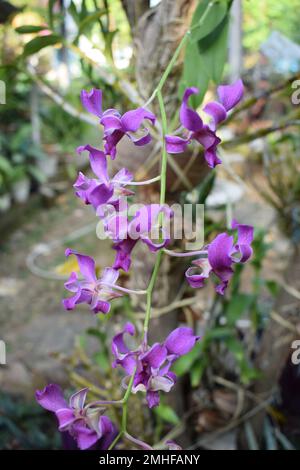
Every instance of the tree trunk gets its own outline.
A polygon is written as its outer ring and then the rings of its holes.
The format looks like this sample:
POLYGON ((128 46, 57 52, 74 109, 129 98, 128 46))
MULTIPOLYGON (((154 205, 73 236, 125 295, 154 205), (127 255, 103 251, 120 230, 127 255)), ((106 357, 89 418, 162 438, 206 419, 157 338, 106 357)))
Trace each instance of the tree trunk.
MULTIPOLYGON (((193 0, 163 0, 156 8, 150 8, 147 1, 139 1, 123 0, 122 3, 132 30, 133 39, 135 47, 136 77, 140 94, 146 99, 150 96, 162 75, 189 25, 192 13, 197 3, 193 0)), ((160 148, 155 152, 155 142, 143 148, 134 147, 123 139, 118 146, 119 160, 122 166, 126 166, 140 179, 150 178, 160 173, 160 148), (156 163, 145 175, 141 174, 141 168, 150 159, 150 163, 156 159, 156 163)), ((183 269, 179 268, 175 269, 170 268, 170 259, 164 255, 153 295, 153 306, 162 307, 171 303, 183 281, 183 269)), ((136 246, 134 250, 130 281, 132 287, 136 289, 144 289, 148 284, 156 257, 141 243, 136 246)), ((168 117, 173 116, 178 107, 178 82, 181 74, 182 62, 181 56, 169 77, 163 91, 164 98, 168 117)), ((162 341, 178 324, 177 313, 173 311, 156 319, 152 319, 150 326, 150 341, 162 341)), ((169 203, 176 200, 180 191, 189 185, 176 184, 177 176, 172 169, 168 168, 167 179, 167 199, 169 203)), ((168 395, 168 401, 180 417, 184 414, 184 408, 183 391, 179 382, 175 391, 168 395)), ((141 187, 134 202, 158 202, 158 184, 150 187, 141 187)), ((189 190, 202 179, 206 172, 202 156, 199 156, 195 163, 196 167, 191 168, 187 178, 191 178, 189 190)), ((186 166, 192 157, 189 151, 181 156, 176 157, 176 164, 180 166, 186 166)), ((134 311, 145 311, 144 298, 134 298, 134 311)), ((188 434, 180 441, 183 446, 188 446, 188 434)), ((153 102, 153 110, 159 116, 157 104, 153 102)))

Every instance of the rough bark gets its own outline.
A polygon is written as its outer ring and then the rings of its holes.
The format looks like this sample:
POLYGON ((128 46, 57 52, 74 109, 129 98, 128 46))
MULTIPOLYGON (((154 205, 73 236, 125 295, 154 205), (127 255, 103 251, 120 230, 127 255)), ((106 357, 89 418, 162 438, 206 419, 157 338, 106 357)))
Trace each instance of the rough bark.
MULTIPOLYGON (((165 69, 189 24, 196 4, 195 0, 164 0, 155 8, 149 9, 138 21, 135 32, 134 39, 136 54, 136 76, 140 94, 145 98, 149 97, 154 88, 165 69)), ((170 76, 164 88, 164 97, 166 101, 166 107, 167 115, 172 116, 177 107, 178 79, 180 75, 183 61, 179 59, 170 76)))
POLYGON ((122 5, 125 12, 131 29, 134 35, 135 28, 138 22, 141 17, 150 7, 150 1, 148 0, 138 0, 140 1, 132 0, 121 0, 122 5))

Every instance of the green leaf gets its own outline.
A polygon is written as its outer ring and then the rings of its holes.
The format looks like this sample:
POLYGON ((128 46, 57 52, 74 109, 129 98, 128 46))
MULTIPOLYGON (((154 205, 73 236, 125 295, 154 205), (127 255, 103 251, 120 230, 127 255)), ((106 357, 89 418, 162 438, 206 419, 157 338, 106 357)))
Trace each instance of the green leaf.
POLYGON ((170 407, 161 403, 159 406, 154 409, 154 410, 157 415, 158 416, 165 421, 174 425, 176 425, 180 422, 179 418, 173 409, 170 407))
POLYGON ((60 43, 62 39, 59 35, 53 34, 45 36, 39 36, 33 39, 27 43, 24 47, 23 56, 27 57, 38 52, 42 49, 51 45, 54 45, 60 43))
POLYGON ((204 20, 203 24, 201 24, 201 19, 203 16, 203 1, 198 6, 194 14, 192 25, 192 30, 191 39, 193 43, 202 39, 212 32, 221 22, 224 18, 227 13, 227 4, 224 2, 217 2, 213 4, 204 20), (195 26, 199 23, 199 27, 195 26))
POLYGON ((231 337, 234 333, 235 330, 233 328, 221 327, 216 327, 207 332, 204 339, 206 343, 216 339, 223 339, 229 337, 231 337))
POLYGON ((266 279, 265 284, 269 291, 274 297, 278 294, 279 290, 279 284, 274 280, 267 280, 266 279))
POLYGON ((10 164, 9 160, 5 158, 6 157, 0 155, 0 172, 8 176, 12 173, 13 169, 11 164, 10 164))
POLYGON ((78 32, 77 36, 78 36, 83 33, 84 30, 107 12, 107 10, 105 9, 101 9, 91 13, 87 14, 81 22, 79 23, 78 32))
POLYGON ((203 61, 204 69, 209 77, 217 84, 220 82, 227 57, 228 36, 229 24, 229 15, 227 14, 219 25, 215 28, 213 32, 208 35, 197 43, 202 60, 203 61))
POLYGON ((194 363, 192 366, 190 375, 192 388, 193 387, 198 387, 201 381, 203 374, 208 363, 208 359, 205 355, 204 357, 194 363))
POLYGON ((245 353, 244 348, 241 342, 236 339, 237 338, 231 337, 226 340, 226 345, 229 351, 232 353, 239 364, 243 361, 245 360, 245 353))
POLYGON ((24 25, 16 28, 15 31, 20 34, 27 34, 34 33, 46 30, 47 28, 47 26, 28 25, 24 25))
POLYGON ((244 313, 248 310, 252 303, 255 297, 253 295, 240 293, 241 294, 236 294, 230 299, 229 303, 226 308, 226 313, 225 311, 227 321, 230 325, 234 325, 235 323, 242 315, 244 313))
POLYGON ((179 94, 181 98, 185 89, 193 86, 198 88, 199 92, 197 95, 193 95, 190 99, 190 103, 195 107, 199 106, 203 100, 208 87, 209 77, 206 72, 204 64, 197 45, 196 43, 194 44, 189 41, 186 46, 184 63, 183 68, 183 73, 182 78, 179 85, 179 94))

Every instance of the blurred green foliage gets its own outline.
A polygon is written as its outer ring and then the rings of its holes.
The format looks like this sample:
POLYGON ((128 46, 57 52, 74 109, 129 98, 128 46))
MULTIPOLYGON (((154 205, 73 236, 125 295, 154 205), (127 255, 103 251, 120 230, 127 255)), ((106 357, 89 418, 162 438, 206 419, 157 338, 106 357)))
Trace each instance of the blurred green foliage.
POLYGON ((295 42, 300 43, 300 31, 299 27, 298 14, 300 7, 300 0, 283 0, 279 1, 275 0, 248 0, 243 2, 244 18, 243 29, 244 27, 244 46, 252 52, 256 52, 259 48, 261 43, 266 40, 272 30, 277 30, 285 35, 295 42))

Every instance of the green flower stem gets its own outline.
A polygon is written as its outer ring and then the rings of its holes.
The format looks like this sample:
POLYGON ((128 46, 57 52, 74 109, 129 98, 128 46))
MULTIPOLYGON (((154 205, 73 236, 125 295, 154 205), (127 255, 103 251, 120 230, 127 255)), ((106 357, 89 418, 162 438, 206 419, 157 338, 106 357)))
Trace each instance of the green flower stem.
POLYGON ((119 433, 114 440, 108 449, 108 450, 112 450, 123 435, 127 433, 127 422, 128 402, 132 388, 135 374, 136 370, 135 369, 132 375, 131 375, 127 390, 126 391, 124 396, 121 402, 122 404, 122 418, 121 429, 119 433))
MULTIPOLYGON (((168 155, 166 150, 166 146, 165 137, 167 133, 167 119, 162 95, 160 90, 158 91, 157 96, 161 114, 162 124, 162 148, 161 169, 160 192, 160 205, 163 205, 165 203, 166 191, 166 181, 167 163, 168 155)), ((144 336, 146 340, 150 321, 151 314, 152 298, 153 291, 159 270, 162 258, 163 250, 161 249, 158 253, 156 259, 154 267, 149 284, 147 290, 147 302, 145 318, 144 325, 144 336)), ((160 218, 159 223, 162 224, 163 220, 163 213, 160 213, 159 218, 160 218)))
MULTIPOLYGON (((161 164, 160 187, 160 205, 165 204, 166 194, 166 182, 167 164, 168 156, 166 146, 165 137, 167 133, 167 118, 163 98, 161 91, 178 57, 181 50, 187 41, 192 29, 200 27, 203 23, 210 9, 214 3, 212 0, 208 5, 199 22, 185 33, 160 80, 158 85, 145 105, 146 106, 151 103, 157 96, 160 110, 162 125, 162 151, 161 164)), ((154 266, 148 287, 146 291, 147 299, 144 326, 144 342, 147 343, 148 330, 151 317, 152 300, 152 296, 161 263, 163 253, 163 249, 160 249, 157 254, 154 266)), ((128 401, 131 393, 135 372, 135 370, 130 379, 130 381, 122 402, 122 419, 121 430, 109 448, 109 450, 113 449, 116 444, 122 436, 127 436, 127 423, 128 401)), ((159 218, 159 224, 162 225, 164 213, 160 213, 159 218)))

